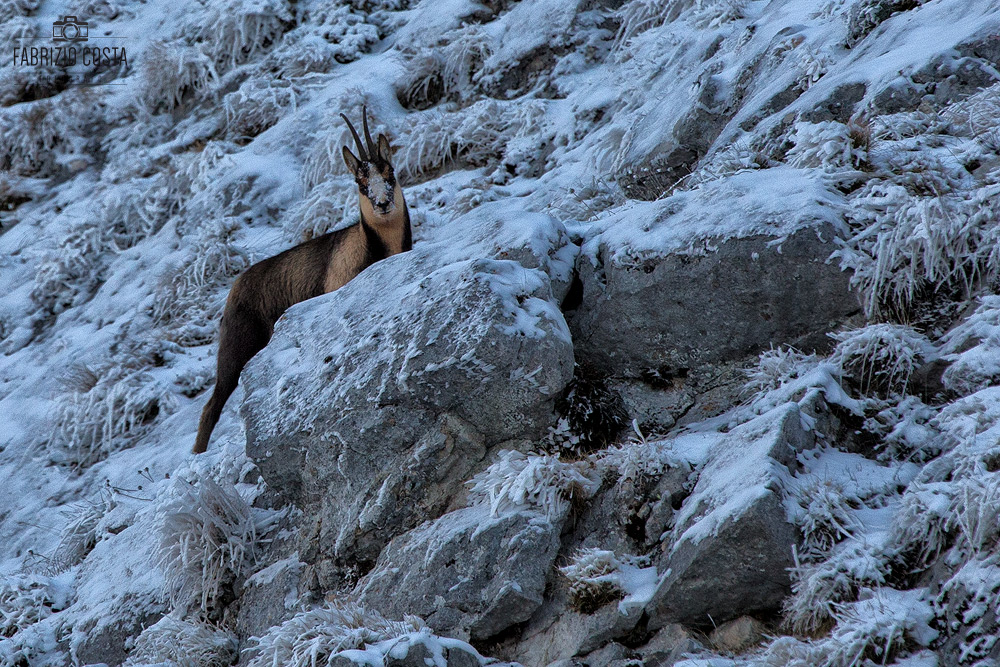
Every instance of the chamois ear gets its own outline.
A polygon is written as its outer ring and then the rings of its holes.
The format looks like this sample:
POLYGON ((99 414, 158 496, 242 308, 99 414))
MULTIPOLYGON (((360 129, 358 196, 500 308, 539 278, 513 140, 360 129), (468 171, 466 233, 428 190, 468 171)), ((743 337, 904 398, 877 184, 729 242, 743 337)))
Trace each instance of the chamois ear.
POLYGON ((344 161, 350 173, 356 177, 357 177, 360 166, 360 161, 351 152, 347 146, 342 147, 344 161))
POLYGON ((384 134, 380 134, 378 140, 378 153, 382 160, 387 163, 391 163, 392 151, 388 139, 384 134))

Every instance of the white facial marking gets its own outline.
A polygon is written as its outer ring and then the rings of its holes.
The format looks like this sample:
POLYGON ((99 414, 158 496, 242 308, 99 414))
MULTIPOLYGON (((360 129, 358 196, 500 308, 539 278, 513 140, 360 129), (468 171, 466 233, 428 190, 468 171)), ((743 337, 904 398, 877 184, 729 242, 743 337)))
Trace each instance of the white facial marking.
POLYGON ((387 207, 391 205, 393 201, 393 194, 392 189, 382 176, 377 170, 370 174, 368 181, 368 191, 373 205, 383 207, 387 207))

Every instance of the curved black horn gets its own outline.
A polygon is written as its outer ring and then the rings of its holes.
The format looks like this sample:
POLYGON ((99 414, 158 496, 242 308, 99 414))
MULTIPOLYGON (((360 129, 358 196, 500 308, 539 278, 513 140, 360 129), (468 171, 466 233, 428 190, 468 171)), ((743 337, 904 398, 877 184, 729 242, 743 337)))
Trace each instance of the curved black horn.
POLYGON ((377 155, 377 149, 371 137, 368 126, 366 106, 363 106, 363 129, 369 154, 373 161, 377 155))
POLYGON ((363 146, 360 138, 357 132, 345 114, 341 113, 341 116, 347 124, 353 137, 358 150, 360 160, 368 162, 370 160, 363 146))

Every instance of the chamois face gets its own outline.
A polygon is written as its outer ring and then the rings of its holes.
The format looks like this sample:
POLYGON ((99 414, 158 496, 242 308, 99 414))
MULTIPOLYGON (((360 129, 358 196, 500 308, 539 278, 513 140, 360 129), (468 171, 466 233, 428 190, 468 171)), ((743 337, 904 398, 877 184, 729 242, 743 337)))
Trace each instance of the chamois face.
POLYGON ((355 156, 347 146, 343 146, 343 156, 346 166, 355 179, 362 199, 361 206, 363 214, 368 209, 371 215, 365 214, 370 219, 371 217, 388 219, 400 205, 401 197, 391 162, 391 150, 388 139, 384 134, 380 134, 376 143, 372 141, 368 126, 366 109, 363 108, 363 125, 365 140, 364 146, 360 137, 347 117, 342 114, 354 138, 359 157, 355 156))
POLYGON ((376 158, 372 161, 362 161, 355 158, 345 146, 345 161, 355 179, 361 196, 367 199, 376 215, 386 216, 392 213, 396 206, 396 180, 393 168, 388 159, 389 151, 388 139, 383 135, 379 135, 376 158))

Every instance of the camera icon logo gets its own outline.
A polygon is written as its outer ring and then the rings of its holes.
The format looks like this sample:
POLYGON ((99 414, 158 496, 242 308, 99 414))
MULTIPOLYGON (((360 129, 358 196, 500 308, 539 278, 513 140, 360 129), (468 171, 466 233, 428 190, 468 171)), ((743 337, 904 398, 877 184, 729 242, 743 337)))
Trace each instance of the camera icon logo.
POLYGON ((88 40, 88 29, 89 23, 78 21, 76 16, 67 15, 52 23, 53 41, 83 42, 88 40))

